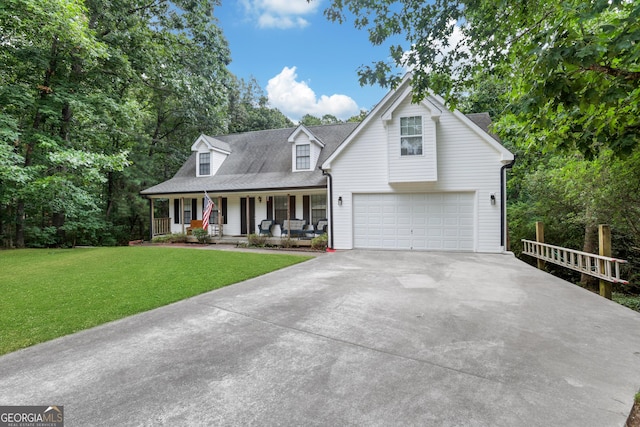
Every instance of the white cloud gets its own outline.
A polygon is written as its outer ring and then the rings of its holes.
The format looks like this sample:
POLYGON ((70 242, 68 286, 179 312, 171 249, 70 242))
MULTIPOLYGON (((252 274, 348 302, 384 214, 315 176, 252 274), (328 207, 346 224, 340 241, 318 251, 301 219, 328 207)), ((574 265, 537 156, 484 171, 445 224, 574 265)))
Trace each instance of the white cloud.
MULTIPOLYGON (((457 22, 452 20, 448 23, 453 29, 446 43, 444 43, 440 40, 432 40, 428 43, 432 48, 440 51, 440 54, 436 56, 435 61, 441 61, 456 48, 459 48, 462 52, 469 53, 468 40, 462 29, 457 22)), ((405 71, 412 71, 417 68, 422 68, 427 71, 431 71, 431 64, 422 64, 418 53, 414 46, 409 50, 405 51, 401 61, 405 71)), ((464 63, 459 61, 453 65, 454 70, 464 63)))
POLYGON ((319 8, 320 0, 316 0, 309 2, 306 0, 240 0, 246 13, 249 17, 257 22, 258 27, 263 28, 275 28, 280 29, 299 28, 303 28, 309 25, 309 21, 303 18, 302 16, 316 13, 319 8))
POLYGON ((309 22, 303 18, 299 17, 279 16, 274 16, 267 13, 263 13, 258 19, 258 26, 261 28, 271 28, 286 29, 298 27, 299 28, 303 28, 309 25, 309 22))
POLYGON ((270 105, 277 108, 294 121, 299 120, 303 115, 308 114, 318 117, 329 114, 343 120, 359 113, 360 109, 354 100, 348 96, 340 94, 322 95, 318 99, 315 93, 306 82, 297 81, 296 66, 290 68, 286 67, 277 75, 269 80, 266 89, 270 105))

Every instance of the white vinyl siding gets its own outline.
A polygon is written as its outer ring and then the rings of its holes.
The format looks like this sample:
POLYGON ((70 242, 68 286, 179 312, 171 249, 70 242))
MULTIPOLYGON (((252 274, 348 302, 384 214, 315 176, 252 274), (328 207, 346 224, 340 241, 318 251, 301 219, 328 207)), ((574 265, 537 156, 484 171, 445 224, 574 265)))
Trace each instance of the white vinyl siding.
MULTIPOLYGON (((224 161, 227 157, 227 155, 223 153, 213 150, 209 150, 205 151, 198 151, 196 154, 196 176, 210 176, 215 175, 221 166, 224 161), (204 166, 204 165, 208 163, 208 166, 204 166)), ((204 150, 204 142, 200 146, 200 150, 204 150)))
POLYGON ((398 105, 398 110, 394 112, 392 120, 388 122, 386 127, 388 146, 388 163, 386 167, 389 171, 389 183, 419 182, 436 181, 438 177, 437 150, 437 123, 431 119, 431 113, 421 105, 411 104, 410 99, 398 105), (420 152, 416 151, 415 145, 411 152, 407 151, 409 142, 417 143, 416 137, 421 141, 420 152), (415 133, 419 132, 419 136, 415 133))
MULTIPOLYGON (((500 153, 459 118, 442 107, 442 113, 437 124, 431 120, 423 120, 423 134, 428 135, 427 126, 437 126, 437 151, 434 143, 433 154, 437 156, 437 181, 417 179, 420 172, 408 166, 404 169, 391 167, 393 162, 391 157, 395 155, 397 161, 407 159, 400 159, 398 143, 391 150, 392 141, 399 141, 399 120, 386 124, 381 120, 375 119, 359 132, 356 139, 332 162, 333 190, 334 249, 352 249, 354 245, 355 214, 353 210, 353 195, 368 193, 475 193, 474 217, 475 251, 484 252, 501 252, 500 207, 500 170, 503 165, 500 153), (490 201, 491 192, 496 195, 497 203, 493 206, 490 201), (337 197, 342 197, 344 205, 338 206, 337 197), (397 123, 395 137, 392 131, 393 123, 397 123), (394 182, 390 177, 391 173, 397 174, 394 182)), ((417 115, 421 112, 428 118, 427 108, 403 102, 399 107, 401 116, 417 115)))
POLYGON ((311 141, 308 135, 303 132, 301 132, 296 136, 295 141, 292 145, 292 171, 296 172, 299 171, 307 171, 315 169, 317 166, 317 161, 321 153, 322 148, 316 143, 311 141), (306 150, 306 154, 302 157, 306 157, 306 159, 299 162, 301 158, 299 150, 306 150), (304 147, 306 148, 299 148, 304 147))

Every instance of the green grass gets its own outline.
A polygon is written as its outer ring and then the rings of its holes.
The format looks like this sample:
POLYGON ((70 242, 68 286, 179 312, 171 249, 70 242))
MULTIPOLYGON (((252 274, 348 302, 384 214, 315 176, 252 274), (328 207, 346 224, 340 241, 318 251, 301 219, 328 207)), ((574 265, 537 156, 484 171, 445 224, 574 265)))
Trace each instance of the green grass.
POLYGON ((161 306, 307 260, 309 257, 279 254, 263 254, 194 249, 154 247, 118 247, 58 250, 35 249, 0 251, 0 355, 22 348, 161 306))
POLYGON ((640 295, 629 295, 616 292, 612 292, 612 300, 618 303, 634 310, 640 312, 640 295))

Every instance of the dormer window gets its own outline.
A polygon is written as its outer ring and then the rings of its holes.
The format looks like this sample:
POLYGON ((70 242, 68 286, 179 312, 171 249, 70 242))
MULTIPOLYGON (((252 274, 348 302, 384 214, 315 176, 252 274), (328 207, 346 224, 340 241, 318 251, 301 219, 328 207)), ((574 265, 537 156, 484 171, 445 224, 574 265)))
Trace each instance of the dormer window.
POLYGON ((317 162, 324 144, 319 138, 303 125, 299 125, 288 138, 288 142, 291 143, 291 168, 292 172, 304 172, 312 170, 316 167, 317 162))
POLYGON ((231 149, 230 144, 219 139, 200 134, 200 137, 192 144, 191 151, 194 152, 195 160, 195 177, 209 177, 215 175, 221 167, 224 162, 231 153, 231 149))
POLYGON ((400 120, 401 148, 401 156, 406 156, 423 155, 422 121, 422 116, 414 116, 412 117, 401 117, 400 120))
POLYGON ((210 175, 210 168, 211 164, 210 159, 210 153, 199 153, 199 175, 202 176, 206 176, 210 175))
POLYGON ((302 145, 296 145, 296 170, 306 170, 310 169, 310 144, 304 144, 302 145))

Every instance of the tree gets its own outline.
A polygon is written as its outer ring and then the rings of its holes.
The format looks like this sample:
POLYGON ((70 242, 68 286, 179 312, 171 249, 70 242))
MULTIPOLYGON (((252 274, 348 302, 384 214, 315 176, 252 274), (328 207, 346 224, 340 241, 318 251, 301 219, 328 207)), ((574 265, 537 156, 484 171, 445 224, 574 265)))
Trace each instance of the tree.
POLYGON ((343 22, 349 17, 349 12, 355 16, 354 25, 369 32, 369 40, 376 45, 405 36, 408 47, 395 44, 390 47, 392 62, 382 61, 359 68, 360 83, 378 83, 384 86, 394 85, 400 77, 397 67, 413 69, 414 99, 419 100, 431 90, 444 96, 450 105, 455 106, 479 72, 489 72, 508 83, 511 88, 510 113, 502 119, 498 129, 503 135, 516 136, 532 148, 572 150, 576 148, 589 157, 596 156, 601 147, 609 147, 617 154, 629 154, 638 144, 638 131, 640 127, 640 65, 639 61, 640 23, 640 3, 621 0, 538 0, 531 2, 476 0, 437 0, 430 2, 380 0, 375 2, 364 0, 334 0, 324 14, 331 20, 343 22))
POLYGON ((200 132, 215 133, 224 131, 230 73, 225 66, 230 62, 227 44, 212 15, 216 0, 117 0, 108 2, 101 0, 9 0, 0 5, 0 125, 0 182, 0 232, 15 245, 68 245, 80 239, 89 243, 116 243, 127 239, 137 227, 141 236, 147 223, 145 202, 137 194, 140 189, 170 176, 186 157, 185 141, 192 141, 200 132), (19 167, 21 174, 11 174, 19 167))
POLYGON ((293 126, 293 123, 283 114, 278 109, 269 107, 267 97, 255 78, 252 77, 247 83, 244 79, 234 79, 234 83, 230 89, 228 121, 228 133, 234 133, 258 130, 283 128, 293 126))
POLYGON ((87 11, 81 1, 49 1, 11 0, 0 5, 0 26, 3 30, 0 51, 2 85, 0 87, 0 117, 8 129, 0 135, 4 153, 10 146, 14 154, 6 158, 12 163, 9 167, 22 166, 22 179, 4 180, 11 185, 5 189, 3 211, 0 215, 6 219, 15 215, 13 223, 15 231, 15 244, 20 247, 25 246, 26 219, 36 211, 43 228, 47 226, 55 230, 56 241, 64 238, 65 222, 73 215, 72 200, 64 199, 67 194, 78 194, 84 189, 99 184, 101 171, 121 169, 127 164, 126 151, 104 154, 95 150, 91 139, 79 140, 72 135, 73 108, 83 109, 91 104, 91 93, 83 83, 84 78, 107 52, 88 25, 87 11), (56 200, 46 209, 36 201, 45 194, 56 200))
POLYGON ((346 122, 362 122, 366 117, 369 113, 369 111, 362 109, 358 115, 355 115, 347 119, 346 122))
POLYGON ((113 150, 130 144, 133 166, 124 171, 108 173, 103 204, 105 219, 115 225, 110 231, 119 241, 146 236, 148 203, 137 195, 140 190, 172 176, 189 154, 185 147, 201 133, 217 134, 226 131, 226 111, 228 107, 228 95, 232 77, 227 68, 230 58, 228 46, 213 16, 213 8, 219 3, 215 0, 184 0, 145 2, 138 0, 120 0, 116 2, 105 2, 101 0, 88 0, 92 25, 108 47, 110 56, 102 65, 103 74, 95 77, 113 76, 104 89, 112 96, 135 107, 136 119, 128 122, 133 126, 126 132, 110 133, 105 139, 113 150))
POLYGON ((306 126, 317 126, 321 125, 338 124, 343 122, 331 114, 327 114, 323 115, 321 119, 310 114, 306 114, 300 119, 299 123, 306 126))

